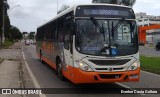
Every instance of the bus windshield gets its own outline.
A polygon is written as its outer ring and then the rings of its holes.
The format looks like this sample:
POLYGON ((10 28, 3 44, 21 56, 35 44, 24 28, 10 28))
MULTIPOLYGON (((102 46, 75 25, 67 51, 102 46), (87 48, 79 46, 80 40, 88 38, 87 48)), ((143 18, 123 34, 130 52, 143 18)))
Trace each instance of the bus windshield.
POLYGON ((76 48, 78 52, 85 54, 93 55, 98 56, 123 56, 135 54, 138 52, 138 39, 136 22, 132 20, 123 20, 123 21, 120 19, 94 19, 96 20, 90 19, 77 19, 76 22, 77 26, 76 39, 76 48))

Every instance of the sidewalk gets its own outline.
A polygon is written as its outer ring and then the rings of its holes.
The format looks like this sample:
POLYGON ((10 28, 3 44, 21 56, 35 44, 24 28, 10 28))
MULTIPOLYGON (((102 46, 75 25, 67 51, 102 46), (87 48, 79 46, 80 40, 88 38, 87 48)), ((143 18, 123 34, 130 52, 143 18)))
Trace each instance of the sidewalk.
MULTIPOLYGON (((16 42, 15 44, 7 49, 0 49, 0 88, 34 88, 34 85, 24 64, 24 62, 22 54, 21 44, 20 42, 16 42)), ((1 95, 1 89, 0 91, 0 97, 38 97, 38 95, 1 95)))
MULTIPOLYGON (((20 70, 19 66, 20 66, 19 58, 21 58, 21 43, 17 43, 19 42, 16 43, 8 49, 1 49, 0 52, 0 88, 20 88, 22 87, 22 83, 19 73, 20 75, 20 70)), ((23 97, 20 95, 0 95, 0 97, 23 97)))

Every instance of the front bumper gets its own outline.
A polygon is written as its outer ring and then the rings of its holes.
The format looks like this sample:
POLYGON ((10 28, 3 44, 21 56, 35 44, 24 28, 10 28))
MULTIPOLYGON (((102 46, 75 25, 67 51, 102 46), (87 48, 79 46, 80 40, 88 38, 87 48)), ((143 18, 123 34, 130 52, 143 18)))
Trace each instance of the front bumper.
POLYGON ((71 69, 73 70, 72 81, 72 82, 76 84, 85 83, 103 83, 118 82, 126 82, 135 81, 139 81, 140 75, 140 68, 139 68, 134 71, 117 72, 88 72, 82 71, 82 70, 78 68, 73 68, 75 69, 71 69))

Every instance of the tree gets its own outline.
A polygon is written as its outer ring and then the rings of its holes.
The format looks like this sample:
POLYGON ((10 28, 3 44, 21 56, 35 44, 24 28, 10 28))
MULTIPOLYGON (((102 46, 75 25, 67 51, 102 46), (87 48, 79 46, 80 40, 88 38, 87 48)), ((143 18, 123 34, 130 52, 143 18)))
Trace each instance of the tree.
POLYGON ((22 34, 18 28, 13 26, 12 25, 10 38, 12 40, 18 40, 22 39, 22 34))
MULTIPOLYGON (((7 10, 9 9, 9 6, 7 2, 6 1, 8 0, 0 0, 0 37, 3 37, 2 36, 2 27, 3 23, 2 25, 3 21, 2 23, 3 18, 2 20, 3 16, 4 15, 5 17, 5 22, 4 29, 5 27, 4 31, 5 33, 4 34, 7 40, 10 36, 10 29, 11 27, 9 18, 7 14, 7 10), (3 13, 3 3, 4 5, 4 14, 3 13)), ((0 39, 1 39, 2 38, 0 38, 0 39)))
POLYGON ((135 4, 136 0, 92 0, 92 3, 104 3, 113 4, 117 4, 122 5, 131 6, 131 7, 135 4))
POLYGON ((11 26, 9 17, 7 13, 7 11, 9 8, 9 6, 7 2, 6 1, 8 0, 0 0, 0 38, 2 35, 2 28, 1 30, 3 23, 2 25, 3 11, 3 3, 4 5, 4 10, 5 8, 4 14, 5 12, 4 16, 5 14, 5 26, 4 24, 5 28, 4 31, 5 39, 12 40, 22 39, 22 34, 18 28, 13 26, 11 26))
POLYGON ((124 0, 120 3, 127 6, 131 6, 131 7, 135 4, 136 0, 124 0))
POLYGON ((35 32, 30 32, 29 37, 28 35, 29 39, 35 40, 34 39, 35 32))
POLYGON ((56 13, 58 14, 67 9, 71 6, 68 5, 62 5, 61 9, 56 13))

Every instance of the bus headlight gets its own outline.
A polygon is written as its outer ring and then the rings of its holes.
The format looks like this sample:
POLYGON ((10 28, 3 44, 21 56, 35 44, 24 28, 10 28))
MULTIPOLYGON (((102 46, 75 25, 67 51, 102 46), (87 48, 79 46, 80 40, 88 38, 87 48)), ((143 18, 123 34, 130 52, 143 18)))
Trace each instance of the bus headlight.
POLYGON ((79 65, 80 69, 84 71, 93 71, 86 63, 82 62, 80 62, 79 65))
POLYGON ((128 69, 128 71, 132 71, 137 69, 139 66, 140 65, 139 62, 134 62, 128 69))

